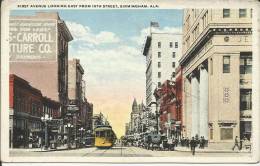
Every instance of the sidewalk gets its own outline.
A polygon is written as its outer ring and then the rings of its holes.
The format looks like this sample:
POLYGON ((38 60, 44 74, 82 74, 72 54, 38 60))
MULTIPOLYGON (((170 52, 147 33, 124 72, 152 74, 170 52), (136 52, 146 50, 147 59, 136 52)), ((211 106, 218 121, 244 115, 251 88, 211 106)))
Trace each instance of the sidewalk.
MULTIPOLYGON (((196 146, 196 150, 195 148, 196 153, 250 153, 249 149, 243 149, 239 151, 238 149, 237 149, 233 151, 231 147, 230 149, 225 148, 219 149, 215 149, 208 147, 203 148, 205 149, 201 149, 197 147, 196 146)), ((177 151, 184 152, 190 152, 191 150, 190 148, 178 146, 179 147, 175 147, 176 152, 177 151)))
MULTIPOLYGON (((75 145, 71 145, 71 149, 68 149, 67 145, 62 145, 64 146, 60 146, 55 149, 48 148, 48 150, 44 150, 44 147, 40 148, 29 148, 25 149, 21 148, 9 149, 12 151, 20 151, 35 152, 46 152, 55 151, 70 150, 74 150, 76 149, 75 145)), ((77 149, 79 149, 78 147, 77 149)))

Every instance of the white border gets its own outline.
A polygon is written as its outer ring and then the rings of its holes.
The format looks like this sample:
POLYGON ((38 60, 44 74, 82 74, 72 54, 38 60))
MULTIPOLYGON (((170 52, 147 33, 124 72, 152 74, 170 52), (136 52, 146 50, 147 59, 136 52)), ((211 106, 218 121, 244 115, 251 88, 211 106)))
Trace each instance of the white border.
MULTIPOLYGON (((210 1, 211 2, 204 1, 196 2, 188 0, 162 0, 159 2, 155 0, 120 0, 102 0, 70 1, 42 1, 17 1, 4 1, 1 8, 1 17, 2 21, 1 36, 1 46, 2 50, 1 59, 1 103, 6 103, 1 105, 1 160, 5 162, 79 162, 102 163, 161 163, 220 163, 252 163, 259 162, 259 47, 258 49, 260 36, 259 33, 260 30, 259 25, 259 18, 260 14, 259 10, 260 6, 257 1, 228 0, 210 1), (252 76, 253 78, 253 111, 252 115, 253 127, 253 138, 252 157, 238 157, 240 158, 232 157, 178 157, 133 157, 129 158, 123 157, 9 157, 9 141, 8 137, 9 133, 9 103, 9 91, 9 58, 8 54, 9 50, 8 43, 8 29, 9 11, 12 9, 17 9, 16 4, 47 4, 51 2, 53 4, 131 4, 158 4, 161 9, 168 9, 197 8, 240 8, 244 7, 253 8, 254 13, 253 16, 253 72, 252 76)), ((20 9, 24 11, 29 9, 20 9)), ((37 8, 29 8, 33 10, 37 8)), ((56 7, 51 9, 57 9, 56 7)), ((116 10, 115 8, 110 10, 116 10)), ((42 10, 46 10, 41 8, 40 8, 42 10)))

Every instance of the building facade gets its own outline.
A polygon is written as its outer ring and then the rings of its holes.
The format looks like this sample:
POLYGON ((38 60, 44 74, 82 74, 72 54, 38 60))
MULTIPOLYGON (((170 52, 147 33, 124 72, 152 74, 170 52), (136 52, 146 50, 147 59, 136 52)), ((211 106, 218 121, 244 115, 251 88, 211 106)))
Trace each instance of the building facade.
POLYGON ((158 89, 155 93, 158 97, 158 102, 160 106, 159 115, 159 119, 160 133, 166 135, 168 139, 175 138, 180 138, 182 134, 182 118, 181 113, 182 115, 181 108, 181 99, 180 95, 177 94, 178 90, 177 89, 179 88, 175 82, 171 80, 166 80, 162 85, 160 89, 158 89))
POLYGON ((9 120, 10 148, 30 148, 37 147, 42 143, 44 138, 43 123, 40 118, 47 114, 53 118, 53 121, 49 124, 48 128, 50 137, 48 141, 57 139, 58 135, 61 131, 60 132, 61 127, 60 120, 61 115, 60 108, 60 103, 52 100, 42 95, 41 91, 33 87, 25 80, 13 74, 12 73, 9 77, 9 120))
POLYGON ((73 39, 65 23, 56 12, 39 12, 32 16, 10 16, 9 26, 10 32, 10 73, 18 76, 28 81, 34 87, 41 90, 42 94, 49 97, 51 99, 59 102, 60 104, 62 116, 64 116, 68 101, 68 42, 73 39))
POLYGON ((186 136, 191 137, 198 135, 200 137, 202 136, 210 142, 217 142, 228 143, 232 142, 236 136, 241 137, 251 137, 252 84, 252 9, 185 9, 183 19, 183 54, 180 63, 183 69, 183 83, 184 111, 183 117, 185 128, 185 132, 186 136))
MULTIPOLYGON (((176 74, 175 71, 178 65, 179 65, 178 60, 181 55, 181 48, 182 35, 180 34, 162 33, 151 33, 146 39, 145 45, 143 51, 143 55, 146 56, 146 105, 148 105, 152 102, 153 102, 157 101, 153 95, 154 90, 158 87, 165 81, 175 77, 176 74)), ((152 112, 155 112, 155 107, 151 108, 152 112)))

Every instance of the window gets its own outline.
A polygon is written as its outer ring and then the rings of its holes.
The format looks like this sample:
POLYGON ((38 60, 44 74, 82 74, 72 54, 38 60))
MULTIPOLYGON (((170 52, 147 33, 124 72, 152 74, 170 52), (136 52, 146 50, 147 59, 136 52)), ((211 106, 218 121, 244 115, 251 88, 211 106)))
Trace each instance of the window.
POLYGON ((239 9, 239 18, 241 18, 246 17, 247 13, 246 14, 246 9, 239 9))
POLYGON ((252 19, 253 13, 253 9, 250 9, 250 16, 252 19))
POLYGON ((223 9, 223 18, 227 18, 230 17, 230 9, 223 9))
POLYGON ((158 68, 162 67, 161 66, 161 62, 158 62, 158 68))
POLYGON ((233 128, 221 128, 220 131, 221 140, 232 140, 233 138, 233 128))
POLYGON ((171 49, 173 47, 173 43, 171 42, 169 44, 171 49))
POLYGON ((214 59, 210 58, 210 74, 213 75, 213 60, 214 59))
POLYGON ((172 62, 172 67, 175 68, 175 62, 172 62))
POLYGON ((161 82, 158 82, 158 87, 161 86, 161 82))
POLYGON ((240 74, 248 74, 252 73, 252 55, 245 55, 241 54, 240 61, 240 74))
POLYGON ((161 52, 158 52, 158 58, 161 58, 161 52))
POLYGON ((223 56, 223 73, 230 73, 230 56, 223 56))
POLYGON ((213 137, 213 128, 211 128, 210 131, 210 138, 212 141, 213 137))
POLYGON ((161 78, 161 72, 158 72, 158 78, 161 78))
POLYGON ((176 73, 174 72, 172 72, 172 77, 173 79, 176 75, 176 73))
POLYGON ((172 52, 172 58, 175 58, 176 57, 176 53, 174 52, 172 52))
POLYGON ((161 48, 161 42, 158 42, 158 48, 161 48))
POLYGON ((178 48, 178 42, 175 42, 175 48, 178 48))
POLYGON ((240 92, 240 110, 252 110, 252 89, 241 89, 240 92))

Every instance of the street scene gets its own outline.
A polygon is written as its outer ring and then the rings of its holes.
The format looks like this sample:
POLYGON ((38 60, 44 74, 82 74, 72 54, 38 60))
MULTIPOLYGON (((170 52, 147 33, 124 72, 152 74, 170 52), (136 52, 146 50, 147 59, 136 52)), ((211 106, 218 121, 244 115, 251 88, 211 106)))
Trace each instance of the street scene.
POLYGON ((244 8, 188 9, 154 10, 60 10, 54 11, 14 10, 10 12, 9 29, 9 131, 9 156, 14 157, 74 156, 81 157, 176 157, 180 156, 237 157, 252 157, 252 21, 253 9, 244 8))

